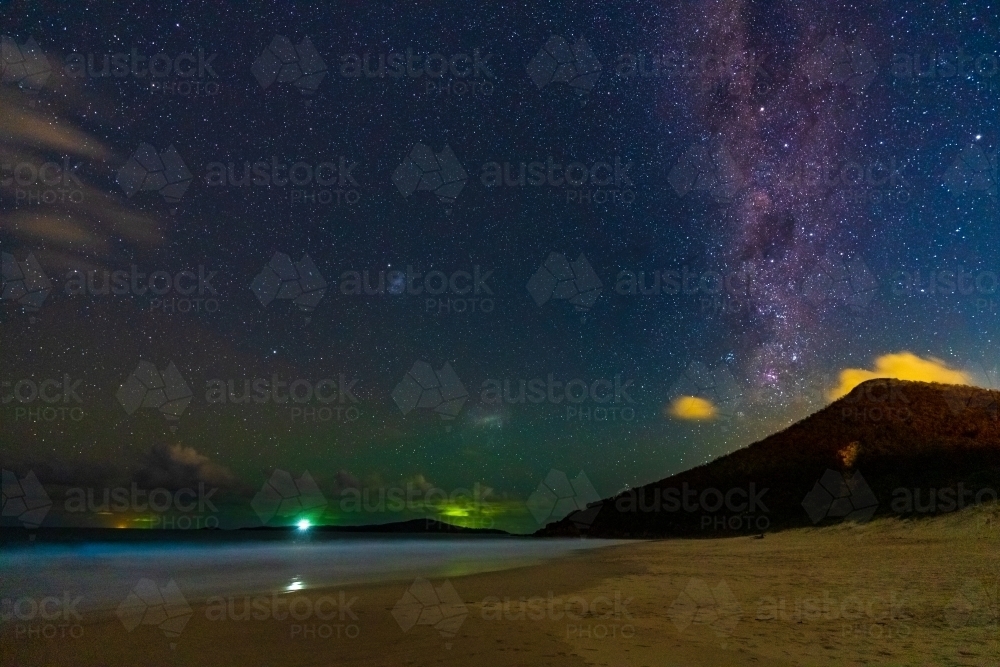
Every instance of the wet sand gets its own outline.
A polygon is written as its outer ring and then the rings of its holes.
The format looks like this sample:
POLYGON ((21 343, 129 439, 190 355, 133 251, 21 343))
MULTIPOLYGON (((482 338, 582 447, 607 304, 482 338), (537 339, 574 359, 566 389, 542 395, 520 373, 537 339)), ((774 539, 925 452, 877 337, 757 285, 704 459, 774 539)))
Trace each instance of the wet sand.
MULTIPOLYGON (((244 600, 235 600, 232 615, 222 604, 193 604, 178 636, 167 636, 153 616, 129 630, 115 614, 87 615, 73 627, 79 638, 31 636, 15 622, 5 623, 0 637, 3 665, 184 665, 297 667, 307 665, 510 665, 708 666, 741 665, 1000 665, 1000 511, 991 506, 924 521, 879 520, 868 524, 788 531, 764 537, 638 542, 573 554, 544 564, 497 572, 436 578, 426 584, 407 581, 324 590, 292 591, 258 602, 262 620, 239 620, 244 600), (302 618, 274 619, 289 606, 302 618)), ((186 609, 171 609, 163 617, 186 613, 186 609)))

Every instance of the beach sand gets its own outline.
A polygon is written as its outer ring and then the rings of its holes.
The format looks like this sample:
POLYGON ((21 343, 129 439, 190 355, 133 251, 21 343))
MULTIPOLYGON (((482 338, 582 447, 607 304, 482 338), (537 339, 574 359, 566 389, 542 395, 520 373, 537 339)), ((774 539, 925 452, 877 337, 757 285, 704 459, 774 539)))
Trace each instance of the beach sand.
POLYGON ((954 515, 919 521, 880 520, 865 524, 794 530, 753 538, 645 541, 582 552, 543 564, 504 571, 433 579, 433 600, 411 581, 284 594, 316 601, 322 596, 344 602, 347 610, 331 619, 208 620, 206 605, 197 603, 178 637, 168 637, 156 625, 140 625, 129 632, 114 614, 84 618, 74 638, 26 637, 11 623, 2 630, 2 665, 48 665, 183 665, 296 667, 302 665, 603 665, 615 666, 836 665, 1000 665, 1000 599, 1000 511, 980 507, 954 515), (426 605, 399 605, 408 590, 423 598, 426 605))

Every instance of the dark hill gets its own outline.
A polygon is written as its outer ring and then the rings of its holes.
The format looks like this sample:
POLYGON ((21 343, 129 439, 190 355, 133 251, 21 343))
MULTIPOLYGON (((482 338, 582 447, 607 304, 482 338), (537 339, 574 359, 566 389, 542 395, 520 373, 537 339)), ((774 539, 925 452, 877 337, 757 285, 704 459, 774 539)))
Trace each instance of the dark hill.
POLYGON ((537 535, 589 535, 599 537, 731 536, 799 526, 821 525, 846 519, 864 521, 876 515, 928 516, 995 499, 1000 486, 1000 392, 964 386, 882 379, 868 381, 820 411, 778 433, 704 465, 598 502, 538 531, 537 535), (759 502, 748 503, 751 487, 759 502))

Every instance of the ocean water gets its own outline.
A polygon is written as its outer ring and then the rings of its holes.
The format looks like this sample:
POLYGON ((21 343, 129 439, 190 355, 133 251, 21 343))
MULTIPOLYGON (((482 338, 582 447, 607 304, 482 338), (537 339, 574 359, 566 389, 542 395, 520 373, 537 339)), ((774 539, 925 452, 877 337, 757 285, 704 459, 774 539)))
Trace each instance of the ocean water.
POLYGON ((125 543, 39 544, 0 550, 0 598, 9 602, 28 597, 37 600, 48 596, 80 598, 79 611, 115 609, 141 580, 150 580, 162 589, 173 581, 190 604, 216 595, 227 596, 285 592, 363 583, 413 580, 416 576, 431 579, 512 568, 543 562, 569 553, 616 544, 615 540, 500 538, 442 538, 344 537, 317 542, 245 541, 237 543, 125 543))

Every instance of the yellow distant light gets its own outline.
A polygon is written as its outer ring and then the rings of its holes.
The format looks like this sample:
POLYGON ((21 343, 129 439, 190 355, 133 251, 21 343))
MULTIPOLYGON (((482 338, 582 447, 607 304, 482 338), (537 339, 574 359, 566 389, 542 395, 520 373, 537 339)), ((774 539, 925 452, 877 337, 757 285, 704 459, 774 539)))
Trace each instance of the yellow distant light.
POLYGON ((675 418, 687 420, 709 420, 714 419, 717 415, 717 410, 715 406, 711 401, 704 398, 693 396, 680 396, 672 401, 668 409, 669 414, 675 418))

